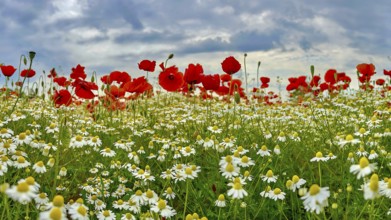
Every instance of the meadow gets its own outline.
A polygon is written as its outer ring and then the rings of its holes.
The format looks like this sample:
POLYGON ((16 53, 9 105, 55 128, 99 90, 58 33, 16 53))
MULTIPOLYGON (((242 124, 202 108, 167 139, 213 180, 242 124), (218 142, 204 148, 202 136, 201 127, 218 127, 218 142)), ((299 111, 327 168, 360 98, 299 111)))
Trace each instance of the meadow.
MULTIPOLYGON (((125 72, 115 71, 98 79, 94 74, 89 81, 82 65, 72 68, 71 74, 59 76, 54 69, 33 83, 29 83, 30 78, 36 77, 32 65, 35 53, 21 59, 26 68, 14 68, 13 74, 2 64, 2 70, 7 82, 0 94, 0 179, 0 219, 263 219, 390 219, 391 179, 391 92, 389 78, 379 82, 371 78, 375 73, 374 64, 361 64, 357 66, 360 87, 354 90, 348 85, 351 81, 347 74, 332 70, 320 75, 315 74, 312 66, 310 75, 286 79, 286 89, 290 95, 284 102, 278 94, 268 91, 269 79, 260 77, 260 85, 250 93, 243 89, 245 83, 235 77, 235 73, 243 67, 229 57, 221 63, 224 74, 206 75, 200 64, 192 64, 182 73, 174 66, 167 66, 172 56, 160 65, 159 82, 160 88, 154 88, 145 77, 133 78, 125 72), (9 78, 16 75, 19 70, 18 83, 10 83, 9 78)), ((154 72, 156 63, 149 61, 139 63, 140 71, 154 72)), ((385 78, 390 73, 384 69, 385 78)))

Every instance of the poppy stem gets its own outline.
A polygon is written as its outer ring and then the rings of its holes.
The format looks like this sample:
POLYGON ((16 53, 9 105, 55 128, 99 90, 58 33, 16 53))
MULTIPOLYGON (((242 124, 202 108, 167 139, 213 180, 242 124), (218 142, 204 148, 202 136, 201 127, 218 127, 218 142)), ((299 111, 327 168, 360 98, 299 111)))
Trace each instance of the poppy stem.
MULTIPOLYGON (((11 110, 8 115, 10 117, 14 111, 17 104, 19 100, 22 95, 22 92, 23 86, 28 75, 32 68, 33 58, 34 57, 30 58, 30 62, 29 67, 26 74, 24 78, 21 86, 20 87, 18 96, 11 110)), ((20 67, 21 63, 19 66, 19 73, 20 71, 20 67)), ((24 57, 26 59, 24 55, 20 58, 24 57)), ((20 73, 19 76, 20 78, 20 73)))

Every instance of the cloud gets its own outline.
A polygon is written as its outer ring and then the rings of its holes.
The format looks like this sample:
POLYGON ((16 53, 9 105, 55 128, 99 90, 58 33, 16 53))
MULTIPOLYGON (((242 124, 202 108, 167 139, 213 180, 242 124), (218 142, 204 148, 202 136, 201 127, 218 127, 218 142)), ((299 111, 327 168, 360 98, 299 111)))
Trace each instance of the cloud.
POLYGON ((271 0, 245 1, 201 0, 196 1, 118 0, 109 1, 101 0, 52 0, 19 1, 5 0, 0 2, 0 10, 2 33, 0 40, 0 47, 6 56, 1 56, 0 62, 16 64, 20 55, 30 50, 37 51, 37 68, 48 70, 52 67, 62 67, 64 73, 68 73, 72 67, 79 63, 86 66, 88 71, 96 70, 98 74, 104 74, 115 69, 125 70, 137 74, 137 62, 143 59, 165 60, 168 54, 175 53, 175 57, 171 62, 184 69, 191 62, 199 62, 210 72, 221 72, 220 62, 227 56, 232 55, 242 58, 244 52, 248 53, 249 73, 254 74, 257 61, 262 60, 262 70, 273 76, 288 76, 308 72, 309 65, 315 64, 320 73, 332 68, 353 73, 357 63, 374 61, 379 69, 390 67, 387 58, 389 54, 391 29, 387 22, 391 20, 390 7, 386 0, 380 0, 375 3, 360 0, 300 1, 275 1, 271 0))

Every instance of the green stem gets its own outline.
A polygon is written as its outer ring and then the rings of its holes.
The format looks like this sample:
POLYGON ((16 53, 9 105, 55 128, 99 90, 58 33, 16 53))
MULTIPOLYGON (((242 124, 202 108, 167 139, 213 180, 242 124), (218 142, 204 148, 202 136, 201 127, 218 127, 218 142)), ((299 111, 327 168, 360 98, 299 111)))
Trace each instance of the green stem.
POLYGON ((319 182, 320 188, 322 185, 322 179, 321 172, 320 161, 318 161, 318 165, 319 179, 320 179, 319 182))
POLYGON ((185 219, 186 215, 187 204, 189 191, 189 181, 191 181, 187 179, 186 182, 186 194, 184 207, 183 214, 183 219, 185 219))

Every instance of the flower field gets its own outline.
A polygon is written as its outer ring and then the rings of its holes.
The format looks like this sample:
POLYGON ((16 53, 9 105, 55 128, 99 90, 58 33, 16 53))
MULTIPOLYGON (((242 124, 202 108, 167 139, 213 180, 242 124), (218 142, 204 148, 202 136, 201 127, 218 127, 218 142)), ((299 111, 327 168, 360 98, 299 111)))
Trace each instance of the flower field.
MULTIPOLYGON (((93 75, 89 81, 82 65, 77 65, 68 75, 59 76, 54 69, 30 85, 29 79, 37 77, 32 65, 35 54, 30 53, 28 58, 24 57, 26 69, 19 68, 19 77, 14 66, 1 65, 1 70, 7 81, 1 91, 0 114, 0 219, 256 219, 386 219, 391 217, 391 96, 389 78, 374 80, 375 68, 373 64, 357 64, 359 88, 352 92, 350 76, 332 69, 321 75, 316 75, 312 66, 310 75, 287 79, 285 85, 290 97, 284 102, 278 94, 268 90, 270 79, 264 76, 259 77, 259 85, 250 93, 243 88, 248 84, 234 77, 243 66, 233 56, 222 61, 222 74, 205 75, 201 64, 190 64, 183 74, 176 66, 167 66, 172 56, 160 65, 161 72, 154 73, 156 62, 145 60, 139 63, 140 71, 158 75, 159 88, 154 88, 147 77, 132 78, 129 73, 116 71, 100 77, 93 75), (10 77, 18 77, 15 83, 10 83, 10 77)), ((390 71, 384 70, 384 77, 391 76, 390 71)))

